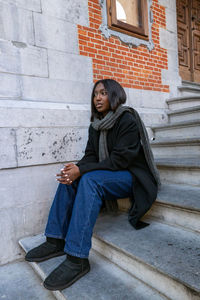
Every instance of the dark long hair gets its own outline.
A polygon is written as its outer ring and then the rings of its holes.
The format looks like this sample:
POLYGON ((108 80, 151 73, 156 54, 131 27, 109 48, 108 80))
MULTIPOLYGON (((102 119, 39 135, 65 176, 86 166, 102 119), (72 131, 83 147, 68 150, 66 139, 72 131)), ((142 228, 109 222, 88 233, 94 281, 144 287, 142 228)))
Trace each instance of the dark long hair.
POLYGON ((91 121, 95 120, 94 119, 94 117, 101 118, 102 116, 96 109, 93 101, 94 97, 94 93, 96 86, 100 83, 101 83, 105 86, 104 87, 108 94, 108 98, 110 105, 110 110, 115 111, 118 107, 120 105, 125 103, 126 101, 126 94, 122 86, 116 81, 112 79, 104 79, 97 81, 94 85, 91 96, 91 121))

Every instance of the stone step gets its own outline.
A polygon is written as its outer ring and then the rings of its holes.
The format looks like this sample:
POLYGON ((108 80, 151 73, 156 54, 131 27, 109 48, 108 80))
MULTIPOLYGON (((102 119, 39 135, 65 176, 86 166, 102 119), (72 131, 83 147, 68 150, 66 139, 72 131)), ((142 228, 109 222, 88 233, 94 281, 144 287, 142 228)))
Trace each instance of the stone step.
POLYGON ((194 120, 194 119, 196 120, 200 119, 200 106, 195 106, 193 107, 185 108, 177 110, 171 111, 170 110, 167 114, 169 118, 169 122, 178 122, 194 120))
POLYGON ((176 158, 161 158, 155 159, 155 161, 159 170, 162 182, 175 183, 180 184, 184 184, 196 186, 200 186, 200 155, 197 157, 182 157, 180 156, 176 158))
POLYGON ((185 121, 168 124, 160 125, 156 125, 152 126, 152 128, 154 135, 155 139, 162 138, 183 138, 188 137, 192 138, 196 137, 199 138, 200 136, 200 119, 196 119, 198 120, 185 121))
POLYGON ((163 139, 165 138, 161 138, 151 141, 151 147, 154 154, 154 157, 178 157, 176 156, 188 157, 197 156, 200 152, 200 138, 184 138, 180 139, 170 138, 163 139))
POLYGON ((182 85, 185 86, 199 87, 200 89, 200 83, 188 81, 186 80, 182 80, 182 85))
POLYGON ((200 299, 200 288, 199 284, 200 276, 200 236, 199 234, 150 220, 151 225, 141 230, 135 230, 128 222, 128 218, 126 214, 120 214, 115 216, 107 215, 101 216, 98 220, 95 229, 95 233, 93 239, 93 248, 111 261, 127 271, 134 276, 142 280, 169 298, 175 300, 195 300, 200 299))
POLYGON ((200 95, 200 85, 198 84, 186 83, 182 84, 184 85, 178 86, 178 93, 180 96, 193 95, 200 95))
POLYGON ((158 193, 157 199, 156 201, 147 215, 156 218, 156 219, 172 225, 176 225, 181 226, 189 230, 195 231, 200 233, 200 187, 195 187, 187 185, 173 184, 162 184, 162 185, 158 193))
POLYGON ((200 95, 196 95, 198 96, 189 96, 179 97, 171 98, 167 100, 166 101, 170 110, 187 108, 190 107, 199 106, 200 104, 200 95))
MULTIPOLYGON (((80 300, 95 300, 93 299, 104 300, 111 299, 115 300, 124 299, 147 300, 151 299, 158 300, 167 300, 167 298, 152 288, 146 285, 141 281, 135 278, 125 271, 120 268, 92 249, 90 256, 91 271, 75 283, 70 287, 61 291, 54 291, 53 293, 57 300, 80 300)), ((43 280, 53 269, 65 259, 65 255, 61 257, 57 257, 41 263, 31 263, 33 268, 43 280)), ((44 241, 44 235, 39 235, 22 239, 19 243, 26 252, 44 241)))
POLYGON ((36 275, 32 269, 26 262, 22 261, 14 261, 14 262, 6 264, 0 266, 0 299, 3 300, 29 300, 27 299, 34 300, 55 300, 55 298, 50 291, 47 290, 42 287, 40 278, 36 275))
MULTIPOLYGON (((187 185, 175 184, 162 184, 159 190, 157 198, 152 207, 147 214, 148 215, 168 224, 180 226, 190 230, 200 232, 200 187, 196 187, 187 185)), ((119 199, 118 201, 119 209, 127 212, 130 207, 130 203, 128 198, 124 199, 119 199)))

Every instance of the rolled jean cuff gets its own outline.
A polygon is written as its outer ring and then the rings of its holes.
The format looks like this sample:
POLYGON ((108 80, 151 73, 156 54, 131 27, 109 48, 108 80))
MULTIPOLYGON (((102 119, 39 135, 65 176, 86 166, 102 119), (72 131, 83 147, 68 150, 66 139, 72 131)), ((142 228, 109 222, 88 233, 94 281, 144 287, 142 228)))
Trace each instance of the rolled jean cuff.
POLYGON ((59 235, 49 234, 45 232, 44 235, 47 237, 60 239, 64 239, 65 241, 65 238, 63 236, 59 235))
POLYGON ((82 254, 71 251, 66 248, 64 248, 64 252, 70 255, 81 258, 88 258, 89 256, 89 254, 87 255, 82 254))

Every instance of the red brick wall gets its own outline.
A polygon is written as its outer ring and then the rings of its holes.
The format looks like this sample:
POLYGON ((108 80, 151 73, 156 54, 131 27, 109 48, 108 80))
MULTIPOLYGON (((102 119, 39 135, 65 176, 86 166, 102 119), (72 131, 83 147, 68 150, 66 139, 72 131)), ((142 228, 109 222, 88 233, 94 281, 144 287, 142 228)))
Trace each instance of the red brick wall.
POLYGON ((154 17, 154 22, 152 28, 152 37, 155 47, 152 51, 149 51, 146 46, 140 46, 136 48, 130 48, 116 37, 104 38, 99 29, 101 22, 101 8, 98 0, 88 0, 89 16, 89 27, 82 26, 78 25, 78 34, 80 55, 88 56, 92 58, 93 64, 93 70, 94 82, 103 78, 112 78, 120 82, 124 87, 141 89, 165 92, 169 92, 169 85, 162 85, 161 72, 162 69, 167 69, 168 67, 167 51, 159 46, 159 28, 165 28, 166 24, 165 13, 165 8, 159 5, 157 0, 153 0, 152 9, 154 17))

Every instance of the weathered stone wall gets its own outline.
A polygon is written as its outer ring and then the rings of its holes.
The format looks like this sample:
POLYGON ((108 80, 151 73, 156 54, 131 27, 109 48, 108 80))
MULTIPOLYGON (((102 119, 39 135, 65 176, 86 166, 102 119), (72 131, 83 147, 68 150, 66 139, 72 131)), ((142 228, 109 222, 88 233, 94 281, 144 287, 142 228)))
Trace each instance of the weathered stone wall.
POLYGON ((85 145, 89 120, 89 109, 90 95, 93 79, 91 58, 80 56, 78 48, 77 24, 88 25, 88 11, 87 0, 70 0, 66 1, 62 0, 53 1, 41 0, 0 0, 0 121, 0 190, 1 194, 0 209, 0 234, 2 238, 0 249, 0 265, 21 256, 21 251, 17 245, 17 240, 24 236, 34 234, 43 230, 45 225, 50 205, 57 186, 55 175, 60 168, 63 162, 74 161, 78 160, 82 155, 85 145))

